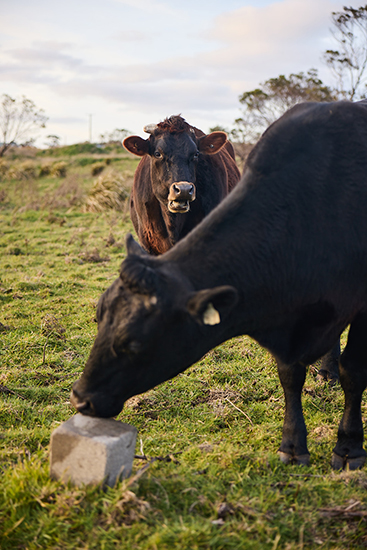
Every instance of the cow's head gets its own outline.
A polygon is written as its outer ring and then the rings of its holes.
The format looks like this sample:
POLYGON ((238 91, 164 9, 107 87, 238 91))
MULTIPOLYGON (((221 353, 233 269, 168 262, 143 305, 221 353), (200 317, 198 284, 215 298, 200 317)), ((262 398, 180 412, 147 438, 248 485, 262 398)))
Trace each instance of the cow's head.
POLYGON ((98 333, 81 378, 74 383, 71 400, 76 409, 84 414, 108 417, 118 415, 128 397, 141 393, 178 374, 195 362, 209 349, 222 341, 224 320, 237 301, 237 292, 233 287, 225 286, 194 291, 188 280, 171 264, 146 255, 130 235, 127 240, 128 258, 122 263, 120 276, 100 298, 97 309, 98 333))
POLYGON ((151 178, 154 196, 172 213, 187 213, 190 209, 190 203, 196 198, 196 168, 201 155, 211 155, 216 153, 223 147, 227 140, 227 135, 223 132, 215 132, 205 135, 191 127, 181 116, 173 116, 158 124, 148 125, 144 129, 151 136, 145 140, 138 136, 131 136, 126 138, 123 143, 124 147, 133 154, 140 156, 149 155, 151 160, 151 178))

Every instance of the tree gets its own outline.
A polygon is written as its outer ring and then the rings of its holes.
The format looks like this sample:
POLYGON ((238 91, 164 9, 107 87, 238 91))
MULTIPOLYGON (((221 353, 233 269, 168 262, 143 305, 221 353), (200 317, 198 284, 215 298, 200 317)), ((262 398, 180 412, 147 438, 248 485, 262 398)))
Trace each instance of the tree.
POLYGON ((316 69, 310 69, 306 74, 302 72, 288 76, 282 75, 267 80, 254 90, 243 93, 238 99, 243 107, 242 116, 235 120, 234 127, 231 131, 231 136, 234 142, 242 145, 243 157, 247 156, 249 149, 249 145, 255 143, 265 129, 295 104, 306 101, 332 101, 336 99, 335 92, 320 80, 316 69))
POLYGON ((50 148, 55 148, 60 146, 60 142, 61 140, 60 136, 54 135, 55 134, 51 134, 47 136, 47 139, 46 146, 50 148))
POLYGON ((21 98, 15 99, 6 94, 3 94, 0 106, 0 133, 2 142, 0 145, 0 157, 2 157, 8 148, 20 141, 29 140, 31 134, 38 128, 44 128, 45 124, 48 119, 45 115, 43 109, 38 109, 32 100, 28 99, 23 95, 21 98))
POLYGON ((331 32, 338 45, 338 49, 334 50, 326 50, 323 56, 324 60, 329 67, 336 81, 336 85, 338 97, 352 100, 366 98, 366 76, 365 76, 367 64, 367 5, 358 8, 344 7, 342 12, 332 12, 332 22, 333 26, 331 32))
POLYGON ((111 132, 107 132, 103 134, 100 134, 100 138, 102 143, 118 142, 122 144, 123 139, 129 135, 130 133, 129 131, 123 128, 121 129, 117 129, 117 128, 111 132))
POLYGON ((209 129, 210 132, 218 131, 222 131, 227 133, 228 137, 231 141, 234 148, 235 153, 237 161, 242 165, 243 165, 252 147, 252 144, 256 141, 258 136, 251 133, 251 127, 249 124, 245 124, 243 118, 235 120, 234 124, 235 124, 234 128, 229 129, 220 125, 217 125, 209 129))
POLYGON ((210 134, 212 132, 220 131, 224 132, 228 134, 230 133, 230 131, 229 129, 224 127, 220 125, 216 125, 210 128, 209 129, 210 134))

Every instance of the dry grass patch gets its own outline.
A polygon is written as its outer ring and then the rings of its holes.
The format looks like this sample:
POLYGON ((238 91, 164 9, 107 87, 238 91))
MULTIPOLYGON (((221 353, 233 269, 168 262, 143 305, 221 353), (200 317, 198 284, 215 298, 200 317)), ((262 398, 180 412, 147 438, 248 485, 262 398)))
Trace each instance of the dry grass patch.
POLYGON ((28 180, 36 178, 38 174, 38 170, 36 164, 31 160, 25 160, 25 161, 11 165, 6 172, 6 179, 11 180, 13 179, 18 180, 28 180))
POLYGON ((85 202, 83 210, 86 212, 101 212, 105 210, 112 209, 119 211, 124 211, 126 208, 126 202, 129 196, 129 192, 125 185, 125 179, 121 174, 114 170, 108 170, 107 172, 99 177, 94 184, 85 202))

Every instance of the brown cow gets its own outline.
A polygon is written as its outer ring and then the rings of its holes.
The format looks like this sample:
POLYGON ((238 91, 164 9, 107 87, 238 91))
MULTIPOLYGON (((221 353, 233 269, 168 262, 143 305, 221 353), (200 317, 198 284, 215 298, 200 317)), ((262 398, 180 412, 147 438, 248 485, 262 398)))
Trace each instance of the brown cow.
POLYGON ((234 187, 240 179, 240 173, 236 165, 233 147, 227 140, 227 135, 223 132, 216 132, 206 135, 200 130, 191 126, 180 116, 171 116, 159 124, 146 126, 144 130, 151 135, 145 140, 138 136, 130 136, 124 140, 124 146, 130 153, 143 157, 136 170, 130 201, 130 211, 133 224, 142 246, 151 254, 158 255, 165 252, 192 230, 234 187))

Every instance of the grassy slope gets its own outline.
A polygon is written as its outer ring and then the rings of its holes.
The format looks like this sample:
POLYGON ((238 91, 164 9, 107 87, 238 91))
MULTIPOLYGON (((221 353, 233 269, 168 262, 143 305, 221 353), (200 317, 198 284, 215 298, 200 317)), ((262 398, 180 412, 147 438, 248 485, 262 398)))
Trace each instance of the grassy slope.
MULTIPOLYGON (((272 357, 245 336, 232 340, 214 350, 180 376, 129 402, 119 418, 138 427, 137 454, 155 458, 145 471, 105 492, 96 486, 78 489, 48 479, 48 445, 52 429, 75 413, 69 403, 70 387, 82 370, 96 332, 95 305, 99 296, 115 277, 124 254, 123 236, 132 229, 127 213, 82 213, 81 202, 92 182, 88 163, 69 158, 67 179, 49 178, 0 182, 0 359, 1 363, 0 380, 0 545, 1 549, 187 549, 366 548, 367 482, 366 470, 354 473, 332 473, 329 462, 343 403, 342 390, 317 384, 311 369, 306 382, 304 405, 312 462, 311 468, 286 467, 279 463, 276 452, 280 440, 284 401, 272 357), (112 232, 116 242, 113 246, 106 246, 112 232)), ((135 169, 131 158, 113 163, 122 171, 135 169)), ((134 474, 148 462, 135 459, 134 474)), ((366 397, 363 410, 366 415, 366 397)))

